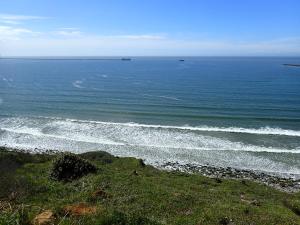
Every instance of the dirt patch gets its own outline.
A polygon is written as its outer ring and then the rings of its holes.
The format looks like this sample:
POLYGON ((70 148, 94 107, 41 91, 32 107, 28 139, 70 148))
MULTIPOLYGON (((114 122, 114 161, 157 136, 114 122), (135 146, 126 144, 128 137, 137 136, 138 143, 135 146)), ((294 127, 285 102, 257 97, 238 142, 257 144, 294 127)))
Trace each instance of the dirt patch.
POLYGON ((97 208, 94 206, 90 206, 85 203, 81 203, 77 204, 69 205, 65 207, 64 208, 65 215, 66 214, 70 216, 84 216, 94 214, 97 212, 97 208))
POLYGON ((34 218, 33 223, 35 225, 52 225, 52 224, 54 225, 55 219, 54 213, 50 210, 47 210, 39 214, 34 218))

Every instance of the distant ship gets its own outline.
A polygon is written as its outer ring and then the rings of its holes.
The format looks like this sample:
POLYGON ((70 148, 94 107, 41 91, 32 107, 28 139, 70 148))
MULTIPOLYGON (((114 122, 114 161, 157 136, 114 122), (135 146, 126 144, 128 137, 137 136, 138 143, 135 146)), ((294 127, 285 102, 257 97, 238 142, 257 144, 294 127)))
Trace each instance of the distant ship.
POLYGON ((131 58, 121 58, 121 60, 126 61, 131 61, 131 58))
POLYGON ((182 61, 186 61, 183 59, 179 59, 179 61, 184 62, 182 61))
POLYGON ((282 64, 285 66, 289 66, 300 67, 300 64, 282 64))

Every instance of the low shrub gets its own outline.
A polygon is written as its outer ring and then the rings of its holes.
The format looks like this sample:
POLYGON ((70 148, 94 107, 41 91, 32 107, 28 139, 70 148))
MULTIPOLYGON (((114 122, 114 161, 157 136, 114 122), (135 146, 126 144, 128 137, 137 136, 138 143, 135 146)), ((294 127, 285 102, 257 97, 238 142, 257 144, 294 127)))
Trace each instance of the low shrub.
POLYGON ((50 175, 51 178, 58 181, 72 181, 72 180, 80 178, 90 173, 95 173, 97 169, 95 165, 94 165, 88 161, 74 154, 68 153, 64 153, 54 161, 52 169, 50 175))

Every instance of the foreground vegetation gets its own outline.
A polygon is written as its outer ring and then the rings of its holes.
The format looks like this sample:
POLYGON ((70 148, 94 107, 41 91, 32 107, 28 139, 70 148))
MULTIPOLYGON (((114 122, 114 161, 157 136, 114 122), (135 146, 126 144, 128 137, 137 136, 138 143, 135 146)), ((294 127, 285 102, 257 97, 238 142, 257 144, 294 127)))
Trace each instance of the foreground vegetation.
POLYGON ((58 224, 62 225, 73 224, 134 224, 138 225, 147 224, 236 224, 264 224, 300 224, 300 193, 285 193, 254 182, 242 180, 225 180, 208 178, 198 175, 187 174, 179 172, 171 172, 161 171, 150 166, 144 165, 143 161, 132 158, 118 158, 104 152, 96 152, 81 154, 84 161, 96 166, 97 170, 74 180, 63 180, 53 179, 53 163, 58 154, 38 154, 34 155, 20 152, 11 152, 0 148, 0 224, 43 224, 37 218, 42 213, 46 214, 49 220, 45 224, 58 224))

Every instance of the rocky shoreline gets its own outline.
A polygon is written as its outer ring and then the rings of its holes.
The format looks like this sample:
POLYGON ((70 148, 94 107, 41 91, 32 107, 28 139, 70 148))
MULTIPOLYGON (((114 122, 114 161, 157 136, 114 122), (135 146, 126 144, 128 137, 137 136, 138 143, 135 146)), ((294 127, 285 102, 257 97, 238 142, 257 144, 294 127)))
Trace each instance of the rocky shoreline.
POLYGON ((224 168, 220 167, 215 167, 207 165, 187 164, 181 164, 177 162, 167 162, 160 166, 161 169, 165 169, 169 171, 173 171, 175 170, 188 173, 196 173, 205 176, 218 179, 220 183, 221 182, 220 178, 231 179, 239 179, 243 182, 245 180, 251 180, 257 182, 262 183, 280 190, 287 192, 291 192, 291 193, 300 191, 300 179, 288 178, 280 177, 275 175, 271 175, 263 172, 248 170, 242 170, 229 167, 224 168))
MULTIPOLYGON (((178 171, 186 173, 194 173, 209 177, 218 179, 221 182, 219 179, 237 179, 242 181, 245 180, 249 180, 257 182, 262 183, 275 188, 282 191, 293 193, 300 191, 300 179, 289 177, 290 178, 281 177, 276 175, 270 174, 260 171, 246 170, 238 169, 230 167, 216 167, 208 165, 202 165, 190 163, 184 164, 177 162, 166 162, 163 164, 159 163, 153 166, 159 169, 170 171, 178 171)), ((51 150, 43 150, 37 149, 33 152, 26 150, 15 149, 4 147, 0 147, 0 150, 12 151, 17 152, 33 154, 39 154, 54 155, 59 153, 61 151, 51 150)))

